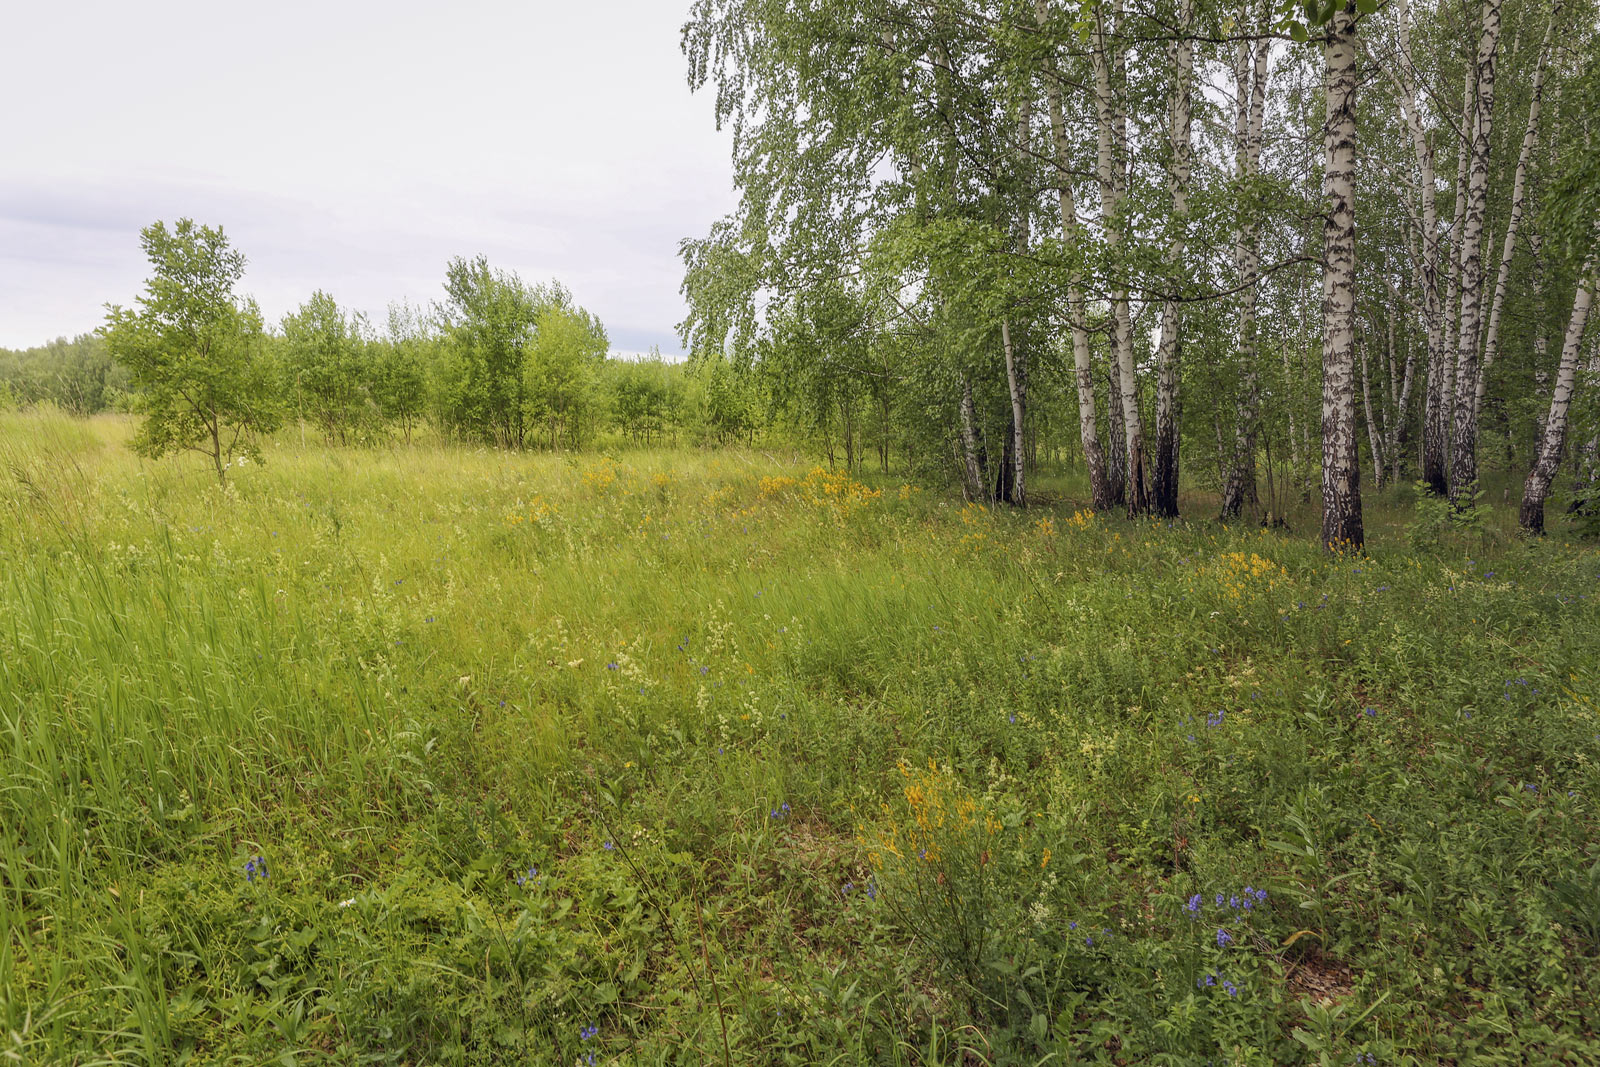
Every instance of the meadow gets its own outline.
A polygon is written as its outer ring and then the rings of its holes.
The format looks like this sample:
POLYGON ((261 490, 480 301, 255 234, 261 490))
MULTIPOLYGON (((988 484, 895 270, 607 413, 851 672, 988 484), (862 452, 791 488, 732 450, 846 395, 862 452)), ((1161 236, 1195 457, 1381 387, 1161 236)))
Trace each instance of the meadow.
POLYGON ((221 488, 196 458, 142 461, 125 448, 131 423, 23 413, 0 419, 0 1061, 28 1064, 1285 1064, 1588 1063, 1600 1058, 1599 556, 1591 545, 1515 538, 1511 509, 1494 506, 1481 530, 1440 533, 1403 490, 1370 499, 1368 553, 1332 558, 1316 545, 1314 516, 1280 531, 1194 520, 1170 525, 1089 514, 1071 476, 1039 479, 1039 507, 985 511, 935 489, 825 471, 803 457, 757 451, 514 454, 447 446, 330 450, 283 433, 221 488))

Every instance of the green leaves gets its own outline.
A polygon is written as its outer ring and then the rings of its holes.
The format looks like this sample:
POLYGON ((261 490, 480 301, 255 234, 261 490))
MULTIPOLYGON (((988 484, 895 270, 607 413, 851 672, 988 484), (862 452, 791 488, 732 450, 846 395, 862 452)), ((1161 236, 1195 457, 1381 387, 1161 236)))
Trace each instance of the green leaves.
MULTIPOLYGON (((1281 0, 1279 28, 1287 32, 1296 43, 1309 43, 1313 31, 1331 23, 1340 6, 1349 0, 1281 0)), ((1378 0, 1355 0, 1357 10, 1365 15, 1377 10, 1378 0)))
POLYGON ((255 435, 273 430, 280 420, 279 392, 270 361, 264 354, 261 313, 253 301, 237 299, 233 292, 244 271, 245 257, 230 246, 221 228, 198 226, 190 219, 182 219, 171 229, 159 221, 141 231, 141 244, 153 268, 137 312, 112 306, 102 331, 113 356, 131 371, 134 384, 144 389, 143 408, 146 414, 134 445, 152 457, 190 449, 208 455, 221 482, 235 454, 260 458, 255 435))

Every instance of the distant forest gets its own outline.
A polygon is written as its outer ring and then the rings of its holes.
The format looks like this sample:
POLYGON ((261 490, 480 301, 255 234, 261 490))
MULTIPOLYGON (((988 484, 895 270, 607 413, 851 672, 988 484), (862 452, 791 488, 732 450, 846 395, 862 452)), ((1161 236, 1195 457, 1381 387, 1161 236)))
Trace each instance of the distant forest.
MULTIPOLYGON (((558 282, 532 285, 479 259, 453 261, 448 268, 444 299, 430 308, 393 304, 381 326, 320 290, 274 326, 234 328, 230 335, 247 343, 253 400, 272 413, 271 425, 294 424, 332 444, 356 446, 411 439, 421 429, 449 439, 512 448, 584 448, 604 434, 630 444, 651 445, 749 440, 758 422, 759 405, 751 382, 722 361, 675 362, 655 351, 639 358, 612 358, 604 326, 558 282)), ((77 416, 145 410, 149 389, 114 352, 104 330, 19 350, 0 348, 0 409, 50 405, 77 416)), ((230 295, 246 322, 260 312, 230 295)))

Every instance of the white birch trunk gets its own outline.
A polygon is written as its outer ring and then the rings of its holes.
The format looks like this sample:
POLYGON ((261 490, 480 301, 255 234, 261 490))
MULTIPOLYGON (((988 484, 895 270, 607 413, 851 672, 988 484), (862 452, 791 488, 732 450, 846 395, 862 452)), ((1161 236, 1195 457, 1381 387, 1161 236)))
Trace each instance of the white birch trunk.
POLYGON ((1552 483, 1559 468, 1566 437, 1571 399, 1575 388, 1579 356, 1584 330, 1596 290, 1596 255, 1592 251, 1581 274, 1564 339, 1561 357, 1535 463, 1526 480, 1518 520, 1524 532, 1541 535, 1544 531, 1544 506, 1552 483))
POLYGON ((1372 404, 1369 350, 1371 341, 1364 336, 1360 344, 1363 405, 1369 440, 1369 450, 1371 454, 1376 483, 1380 489, 1384 482, 1384 453, 1380 440, 1380 428, 1372 404))
POLYGON ((1551 39, 1560 9, 1559 2, 1549 18, 1534 71, 1528 118, 1514 174, 1510 215, 1504 240, 1485 333, 1482 356, 1473 392, 1472 419, 1476 422, 1480 414, 1490 371, 1497 357, 1500 322, 1507 290, 1518 230, 1525 211, 1527 173, 1530 159, 1537 145, 1545 67, 1551 39))
MULTIPOLYGON (((1181 0, 1176 38, 1169 49, 1175 77, 1169 103, 1169 189, 1172 207, 1171 232, 1167 253, 1167 285, 1174 288, 1181 284, 1181 266, 1184 256, 1192 149, 1191 142, 1193 43, 1188 36, 1193 15, 1193 0, 1181 0)), ((1162 516, 1177 518, 1180 464, 1179 451, 1180 360, 1183 305, 1171 295, 1163 303, 1160 336, 1157 353, 1158 375, 1156 417, 1156 451, 1152 490, 1154 510, 1162 516)))
MULTIPOLYGON (((1421 222, 1422 252, 1416 269, 1427 339, 1427 385, 1424 407, 1422 464, 1424 477, 1441 492, 1446 488, 1445 465, 1446 450, 1442 425, 1444 366, 1446 358, 1445 319, 1442 291, 1441 250, 1439 241, 1434 152, 1423 126, 1417 100, 1418 90, 1411 41, 1411 21, 1409 0, 1396 0, 1400 53, 1394 77, 1402 117, 1409 131, 1418 170, 1417 192, 1421 222)), ((1408 405, 1401 404, 1402 420, 1408 405)))
POLYGON ((1122 202, 1126 180, 1126 121, 1115 90, 1122 71, 1122 45, 1118 44, 1114 54, 1109 43, 1115 29, 1120 29, 1122 0, 1112 0, 1096 9, 1093 50, 1098 128, 1097 174, 1101 191, 1102 226, 1112 273, 1110 288, 1111 315, 1108 323, 1124 439, 1124 457, 1126 465, 1125 498, 1129 516, 1143 514, 1149 507, 1144 461, 1143 430, 1133 352, 1128 294, 1117 259, 1122 237, 1122 202))
MULTIPOLYGON (((1081 272, 1077 260, 1082 235, 1076 212, 1072 183, 1071 155, 1055 61, 1052 55, 1045 63, 1046 93, 1052 137, 1053 159, 1056 168, 1063 240, 1073 261, 1067 276, 1067 315, 1071 339, 1081 441, 1091 490, 1091 507, 1099 512, 1110 508, 1111 499, 1107 484, 1106 460, 1099 438, 1091 349, 1085 322, 1085 307, 1081 272)), ((1048 0, 1035 0, 1036 21, 1042 27, 1047 23, 1049 13, 1048 0)))
POLYGON ((1257 365, 1257 305, 1259 273, 1253 182, 1258 173, 1265 102, 1269 39, 1263 38, 1253 43, 1241 40, 1236 47, 1234 69, 1236 89, 1235 135, 1235 177, 1246 200, 1239 208, 1239 224, 1235 233, 1234 259, 1239 285, 1239 351, 1241 387, 1236 420, 1234 450, 1221 508, 1223 517, 1236 518, 1248 507, 1253 517, 1258 509, 1255 457, 1260 407, 1259 369, 1257 365))
POLYGON ((1326 120, 1324 128, 1324 178, 1327 207, 1324 226, 1323 301, 1322 486, 1322 542, 1330 552, 1359 551, 1364 547, 1354 392, 1354 351, 1355 243, 1354 188, 1356 75, 1355 4, 1350 0, 1336 9, 1324 43, 1326 74, 1326 120))
POLYGON ((1501 0, 1483 0, 1482 23, 1475 63, 1476 101, 1461 250, 1461 313, 1456 360, 1454 412, 1449 492, 1452 505, 1459 510, 1471 506, 1477 483, 1477 422, 1475 409, 1479 334, 1481 326, 1483 273, 1482 251, 1498 47, 1501 24, 1501 0))

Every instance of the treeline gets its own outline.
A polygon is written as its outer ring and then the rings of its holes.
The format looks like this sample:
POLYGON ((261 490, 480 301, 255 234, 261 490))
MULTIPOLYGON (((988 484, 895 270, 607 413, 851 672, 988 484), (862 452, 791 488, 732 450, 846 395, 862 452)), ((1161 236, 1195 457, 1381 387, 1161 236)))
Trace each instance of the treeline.
POLYGON ((761 408, 753 381, 718 360, 689 364, 666 360, 656 351, 639 359, 611 358, 604 325, 559 283, 529 284, 480 258, 449 263, 442 300, 430 307, 393 304, 380 325, 320 290, 270 329, 253 302, 232 293, 244 266, 221 232, 184 221, 171 230, 160 224, 143 235, 157 272, 137 312, 114 309, 106 330, 21 351, 0 350, 0 408, 50 404, 78 416, 124 410, 149 415, 143 440, 151 451, 199 450, 223 467, 234 452, 248 452, 263 433, 294 425, 338 446, 410 440, 422 429, 451 440, 511 448, 585 448, 603 437, 643 446, 751 439, 761 408), (195 277, 209 265, 213 277, 183 293, 165 283, 195 277), (223 295, 207 299, 205 284, 223 295))
POLYGON ((1216 0, 973 0, 928 5, 897 0, 822 0, 799 6, 752 0, 695 0, 683 35, 692 85, 710 87, 719 121, 733 128, 739 206, 702 238, 684 243, 691 352, 727 355, 767 380, 791 417, 840 442, 862 428, 983 499, 1025 503, 1034 456, 1069 446, 1086 470, 1095 507, 1176 516, 1179 482, 1215 488, 1223 517, 1270 521, 1289 499, 1322 499, 1325 543, 1360 546, 1362 485, 1421 480, 1465 520, 1475 507, 1484 468, 1523 478, 1523 525, 1538 531, 1556 474, 1573 470, 1571 501, 1587 509, 1600 468, 1595 398, 1600 359, 1588 314, 1597 284, 1596 230, 1600 220, 1600 49, 1594 0, 1227 2, 1216 0))
POLYGON ((20 350, 0 348, 0 409, 48 404, 75 415, 89 415, 126 405, 130 380, 128 372, 114 362, 103 339, 95 334, 84 334, 71 339, 60 337, 46 344, 20 350))

